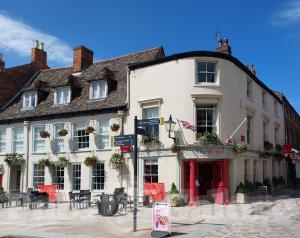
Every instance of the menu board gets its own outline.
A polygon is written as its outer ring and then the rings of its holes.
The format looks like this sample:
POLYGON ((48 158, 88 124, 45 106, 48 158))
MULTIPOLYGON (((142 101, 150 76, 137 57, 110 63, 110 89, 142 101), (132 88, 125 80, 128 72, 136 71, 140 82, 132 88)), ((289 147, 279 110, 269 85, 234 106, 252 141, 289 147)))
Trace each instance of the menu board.
POLYGON ((152 230, 155 231, 159 231, 166 232, 170 234, 171 234, 171 208, 170 204, 166 203, 155 203, 153 204, 152 215, 152 230))

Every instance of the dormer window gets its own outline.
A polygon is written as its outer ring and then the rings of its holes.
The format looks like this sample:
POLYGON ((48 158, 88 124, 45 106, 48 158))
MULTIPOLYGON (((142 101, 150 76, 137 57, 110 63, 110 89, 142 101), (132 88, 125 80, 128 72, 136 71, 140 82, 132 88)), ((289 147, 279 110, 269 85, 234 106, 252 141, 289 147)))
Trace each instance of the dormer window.
POLYGON ((37 104, 37 92, 35 91, 30 91, 28 92, 24 92, 23 97, 23 109, 28 109, 35 108, 37 104))
POLYGON ((54 98, 54 104, 57 105, 65 105, 70 103, 71 93, 70 87, 66 86, 68 87, 59 87, 55 89, 54 98))
POLYGON ((95 81, 90 83, 90 100, 98 100, 103 99, 107 97, 107 81, 105 80, 98 80, 100 81, 95 81))

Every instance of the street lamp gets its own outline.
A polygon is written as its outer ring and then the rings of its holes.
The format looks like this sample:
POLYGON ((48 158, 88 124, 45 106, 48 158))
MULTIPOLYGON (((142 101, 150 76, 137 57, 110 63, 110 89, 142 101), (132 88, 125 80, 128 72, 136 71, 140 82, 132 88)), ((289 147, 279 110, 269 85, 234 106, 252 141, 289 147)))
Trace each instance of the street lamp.
POLYGON ((176 138, 171 136, 171 133, 174 132, 174 127, 175 129, 176 121, 175 123, 172 119, 172 117, 170 114, 168 121, 165 121, 165 126, 168 133, 168 137, 174 140, 174 145, 176 142, 176 138))

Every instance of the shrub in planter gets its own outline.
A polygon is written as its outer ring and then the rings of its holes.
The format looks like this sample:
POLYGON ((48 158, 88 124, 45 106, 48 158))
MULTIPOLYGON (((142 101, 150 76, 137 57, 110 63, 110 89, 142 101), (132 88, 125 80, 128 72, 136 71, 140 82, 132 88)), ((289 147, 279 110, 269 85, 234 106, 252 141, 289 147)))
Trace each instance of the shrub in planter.
POLYGON ((209 132, 205 133, 202 135, 198 136, 198 139, 205 144, 211 144, 216 145, 220 143, 220 141, 217 134, 215 133, 207 133, 209 132))
POLYGON ((4 189, 1 185, 0 187, 0 195, 5 194, 5 190, 4 189))
POLYGON ((6 154, 4 160, 8 165, 11 165, 15 163, 23 163, 25 162, 25 158, 24 160, 23 155, 15 153, 9 153, 11 154, 6 154))
POLYGON ((63 129, 59 131, 58 134, 59 136, 63 137, 67 135, 68 134, 68 130, 67 129, 63 129))
POLYGON ((66 168, 64 167, 69 167, 71 164, 70 160, 68 158, 64 157, 59 157, 55 164, 57 167, 62 167, 66 168))
POLYGON ((175 193, 171 195, 171 206, 175 207, 177 206, 181 206, 183 203, 183 197, 182 195, 178 193, 175 193))
POLYGON ((86 157, 84 161, 84 164, 87 166, 92 166, 96 165, 98 160, 96 156, 89 156, 91 157, 86 157))
POLYGON ((40 137, 43 138, 49 138, 50 137, 50 133, 47 131, 40 131, 40 137))
POLYGON ((181 150, 181 148, 177 145, 173 145, 171 149, 172 153, 179 153, 181 150))
POLYGON ((52 163, 48 158, 46 159, 40 159, 38 162, 39 165, 46 167, 50 167, 52 164, 52 163))
POLYGON ((173 194, 179 194, 179 192, 174 182, 173 182, 171 186, 171 188, 170 192, 173 194))
POLYGON ((144 144, 159 144, 161 143, 159 139, 159 136, 157 135, 151 135, 149 136, 143 136, 141 143, 144 144))
POLYGON ((243 153, 247 151, 247 146, 242 144, 239 144, 233 147, 233 151, 236 153, 243 153))
POLYGON ((89 134, 93 133, 95 131, 94 127, 90 126, 88 126, 85 130, 86 133, 89 134))
POLYGON ((110 161, 114 169, 116 169, 120 168, 124 165, 126 164, 126 160, 125 159, 121 154, 115 153, 113 154, 112 155, 110 161))
POLYGON ((246 203, 247 201, 247 196, 249 192, 248 188, 241 182, 237 187, 236 190, 236 202, 242 204, 246 203))
POLYGON ((120 125, 115 123, 111 125, 111 129, 113 132, 117 132, 120 128, 120 125))

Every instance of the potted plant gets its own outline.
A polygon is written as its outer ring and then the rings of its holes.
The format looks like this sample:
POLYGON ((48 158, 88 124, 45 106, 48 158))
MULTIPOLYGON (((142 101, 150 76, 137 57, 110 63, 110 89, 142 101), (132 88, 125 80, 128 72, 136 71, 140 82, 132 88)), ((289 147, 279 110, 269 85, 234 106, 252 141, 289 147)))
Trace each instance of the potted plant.
POLYGON ((172 145, 171 151, 173 152, 171 153, 179 153, 182 149, 181 150, 180 146, 176 145, 172 145))
POLYGON ((58 134, 59 136, 63 137, 67 135, 68 134, 68 130, 67 129, 63 129, 59 131, 58 134))
POLYGON ((236 191, 236 203, 240 204, 244 204, 248 202, 247 201, 249 190, 246 185, 245 186, 242 182, 237 186, 236 191))
POLYGON ((0 195, 6 194, 5 193, 5 191, 3 187, 1 185, 0 188, 0 195))
POLYGON ((170 200, 171 206, 177 207, 175 206, 181 206, 183 202, 183 198, 181 194, 179 192, 174 182, 173 182, 171 186, 171 190, 170 191, 171 195, 171 199, 170 200))
POLYGON ((113 132, 117 132, 120 128, 120 125, 115 123, 111 125, 111 129, 113 132))
POLYGON ((24 159, 22 154, 12 153, 8 154, 6 154, 4 160, 9 166, 16 163, 24 163, 25 161, 25 159, 24 159))
POLYGON ((43 138, 49 138, 50 137, 50 133, 48 131, 42 130, 44 131, 40 131, 40 137, 43 138))
POLYGON ((89 134, 93 133, 95 131, 94 127, 90 126, 88 126, 85 130, 86 133, 89 134))
POLYGON ((216 133, 212 133, 206 132, 206 133, 198 135, 198 140, 205 145, 216 145, 220 143, 220 141, 217 134, 216 133))
POLYGON ((86 157, 84 161, 84 164, 89 167, 90 166, 95 166, 96 165, 98 160, 96 156, 93 155, 93 156, 86 157))
POLYGON ((66 168, 64 167, 69 167, 71 163, 69 159, 65 157, 59 157, 57 162, 54 164, 58 167, 62 167, 66 168))
POLYGON ((39 165, 46 167, 50 167, 52 165, 52 161, 51 163, 50 159, 46 158, 47 159, 40 159, 38 162, 39 165))
POLYGON ((126 161, 124 157, 121 154, 115 153, 113 154, 112 155, 110 161, 112 165, 112 166, 114 169, 118 169, 122 167, 124 164, 125 166, 126 161))
POLYGON ((235 146, 233 146, 233 151, 236 153, 243 153, 247 151, 247 146, 243 144, 238 144, 235 146))

